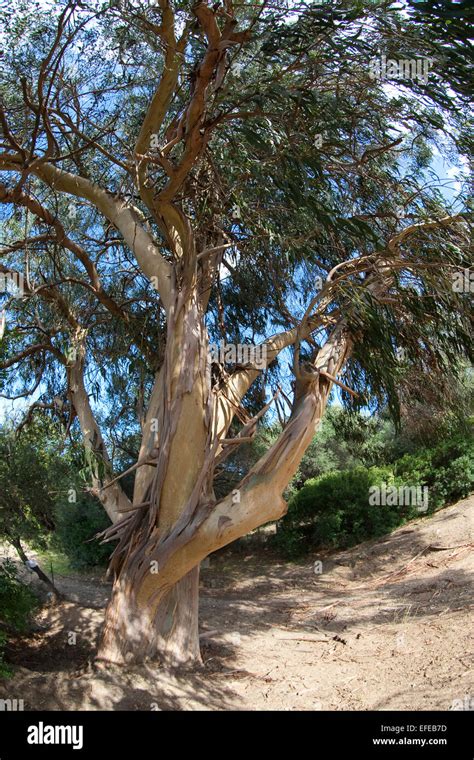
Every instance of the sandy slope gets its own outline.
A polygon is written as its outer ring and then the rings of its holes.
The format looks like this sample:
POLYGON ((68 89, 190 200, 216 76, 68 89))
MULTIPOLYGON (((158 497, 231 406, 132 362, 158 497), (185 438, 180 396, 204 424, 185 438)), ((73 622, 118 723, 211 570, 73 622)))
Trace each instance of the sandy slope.
POLYGON ((125 671, 94 672, 90 664, 110 586, 99 579, 59 578, 58 587, 78 602, 44 610, 38 621, 49 629, 15 642, 9 653, 16 666, 14 678, 0 684, 0 697, 24 698, 26 709, 276 709, 280 710, 451 709, 455 699, 474 706, 473 645, 473 592, 474 496, 434 515, 414 522, 381 540, 369 542, 342 553, 308 559, 303 565, 276 563, 268 553, 245 555, 221 553, 202 574, 202 634, 204 669, 192 672, 171 672, 154 664, 125 671), (322 575, 313 573, 316 560, 323 560, 322 575), (68 633, 76 633, 76 645, 68 643, 68 633))

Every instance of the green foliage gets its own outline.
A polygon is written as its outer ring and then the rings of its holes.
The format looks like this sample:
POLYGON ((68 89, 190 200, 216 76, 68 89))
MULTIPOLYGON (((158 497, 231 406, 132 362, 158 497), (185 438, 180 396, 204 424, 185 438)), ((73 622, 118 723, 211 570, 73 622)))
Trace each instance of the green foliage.
POLYGON ((28 541, 30 545, 40 548, 45 548, 47 534, 54 529, 54 506, 58 493, 65 484, 68 473, 68 456, 61 453, 62 443, 58 430, 47 418, 37 418, 17 435, 11 428, 0 428, 0 538, 8 539, 13 538, 28 541))
POLYGON ((67 556, 73 567, 80 568, 104 564, 110 553, 108 546, 102 546, 96 541, 89 542, 95 534, 105 529, 110 522, 98 501, 84 493, 84 473, 91 460, 86 459, 83 446, 65 445, 56 427, 46 418, 37 416, 32 423, 24 427, 18 436, 8 428, 0 428, 0 538, 9 541, 16 538, 41 551, 51 546, 67 556), (69 503, 70 492, 76 493, 77 502, 69 503))
POLYGON ((56 529, 53 539, 53 545, 65 554, 68 558, 72 567, 80 570, 91 567, 107 564, 111 550, 109 544, 102 545, 94 537, 109 526, 110 522, 101 505, 94 499, 86 495, 80 495, 76 503, 71 503, 61 500, 56 509, 56 529))
POLYGON ((420 485, 429 487, 430 503, 430 508, 438 508, 457 499, 464 498, 472 491, 474 484, 474 441, 470 438, 460 437, 440 444, 432 449, 425 449, 415 454, 404 456, 395 463, 394 474, 413 485, 420 485))
POLYGON ((25 632, 32 612, 38 604, 37 598, 18 578, 14 563, 10 560, 4 560, 0 565, 0 608, 1 622, 5 623, 19 632, 25 632))
POLYGON ((345 548, 365 540, 386 534, 408 520, 421 515, 415 504, 371 505, 369 501, 369 490, 371 486, 404 488, 427 487, 429 497, 428 512, 468 495, 474 487, 474 446, 472 439, 460 438, 443 443, 434 448, 421 450, 415 454, 406 454, 392 465, 383 467, 356 467, 352 469, 327 473, 309 480, 290 500, 287 514, 279 526, 274 542, 289 556, 295 557, 317 547, 332 548, 345 548))
POLYGON ((361 466, 354 469, 328 473, 306 482, 302 489, 290 500, 288 512, 277 532, 276 542, 289 556, 296 556, 317 546, 332 548, 348 547, 371 537, 379 536, 392 530, 406 519, 413 516, 411 510, 404 507, 369 506, 369 487, 380 486, 384 483, 394 484, 394 476, 391 468, 366 468, 361 466))
MULTIPOLYGON (((360 466, 366 467, 391 465, 406 455, 415 455, 427 449, 438 448, 450 441, 451 449, 460 443, 461 447, 468 447, 472 434, 472 420, 470 416, 473 394, 471 373, 466 372, 462 382, 457 386, 451 386, 449 393, 424 403, 411 396, 403 401, 403 412, 398 431, 386 412, 370 415, 335 406, 329 406, 314 438, 306 450, 299 467, 285 494, 288 501, 308 480, 329 472, 353 469, 360 466)), ((221 497, 237 486, 243 476, 276 440, 281 433, 281 424, 273 423, 261 428, 252 443, 240 447, 226 462, 215 483, 216 494, 221 497)), ((461 455, 457 453, 454 459, 461 455)))
POLYGON ((0 677, 8 676, 10 671, 4 661, 3 650, 8 636, 1 628, 2 624, 10 630, 21 633, 27 629, 32 614, 38 605, 38 598, 18 579, 14 564, 7 560, 0 564, 0 677))
MULTIPOLYGON (((208 328, 214 340, 225 326, 227 340, 258 339, 300 317, 314 293, 314 282, 346 259, 380 253, 388 239, 413 222, 445 217, 451 211, 434 178, 425 176, 437 139, 454 154, 468 153, 463 106, 451 92, 452 83, 462 85, 470 74, 459 45, 468 15, 463 3, 414 4, 411 12, 383 0, 290 4, 279 1, 266 6, 240 4, 236 10, 239 31, 251 28, 251 38, 228 55, 226 76, 205 106, 209 141, 182 189, 182 206, 196 230, 206 230, 205 246, 216 245, 222 233, 236 244, 227 251, 231 269, 209 296, 208 328), (369 78, 369 61, 382 50, 399 59, 442 54, 428 83, 411 80, 390 88, 369 78), (325 136, 319 149, 317 136, 325 136)), ((12 138, 29 150, 42 152, 53 138, 58 153, 51 159, 57 167, 88 178, 149 214, 130 178, 129 154, 164 67, 164 53, 151 29, 158 23, 159 9, 148 3, 96 3, 88 18, 87 1, 69 13, 65 3, 34 4, 24 0, 11 0, 1 12, 5 30, 0 89, 12 138), (50 102, 57 103, 54 126, 32 111, 18 82, 37 92, 40 79, 50 102), (60 67, 50 56, 61 14, 60 67), (72 97, 78 125, 94 125, 93 136, 74 128, 69 120, 72 97)), ((88 329, 87 387, 93 400, 108 392, 102 411, 109 429, 119 438, 139 429, 133 407, 139 390, 149 391, 167 339, 156 293, 139 270, 121 266, 129 256, 121 236, 110 236, 109 222, 88 203, 74 202, 33 175, 28 176, 29 191, 54 212, 94 260, 109 295, 117 301, 127 318, 122 320, 97 304, 95 288, 83 287, 82 263, 56 242, 44 242, 42 225, 27 253, 31 279, 57 286, 58 255, 62 277, 60 291, 88 329)), ((348 316, 362 350, 354 350, 348 366, 356 390, 390 397, 392 412, 397 414, 394 345, 402 338, 419 373, 449 366, 453 352, 465 354, 467 297, 454 295, 449 278, 454 266, 468 266, 463 233, 439 230, 411 239, 389 303, 403 302, 401 308, 371 304, 362 296, 365 274, 341 278, 333 304, 348 316)), ((70 326, 41 288, 34 301, 38 316, 31 330, 24 330, 31 300, 11 303, 0 358, 8 359, 33 344, 42 344, 43 330, 52 332, 54 348, 64 351, 70 341, 70 326)), ((160 144, 168 144, 168 130, 181 118, 194 91, 195 74, 202 58, 204 38, 189 3, 173 2, 177 28, 190 30, 178 86, 157 134, 160 144)), ((41 400, 49 402, 65 392, 63 378, 51 351, 33 352, 0 382, 9 388, 14 382, 24 385, 41 372, 47 378, 41 400)), ((4 224, 6 243, 24 238, 24 225, 38 226, 34 216, 8 203, 4 224)), ((149 183, 158 192, 168 178, 159 161, 152 160, 149 183)), ((152 233, 172 260, 173 254, 153 214, 148 221, 152 233)), ((5 263, 20 268, 26 256, 16 245, 5 254, 5 263)), ((178 139, 168 155, 172 167, 180 164, 184 144, 178 139)))
POLYGON ((348 411, 339 407, 330 407, 325 414, 320 428, 304 455, 292 484, 293 489, 300 488, 309 478, 318 476, 330 471, 350 469, 361 465, 366 466, 382 464, 390 457, 389 451, 390 443, 394 437, 394 426, 386 419, 348 411))
POLYGON ((451 86, 468 99, 472 93, 472 79, 468 76, 469 69, 466 65, 466 59, 472 67, 473 60, 472 37, 470 30, 474 21, 474 11, 471 3, 466 0, 433 0, 426 2, 419 0, 409 0, 408 5, 412 12, 415 22, 419 23, 426 37, 430 39, 446 74, 450 78, 451 86))
MULTIPOLYGON (((395 438, 395 431, 393 425, 388 419, 356 413, 337 406, 328 408, 316 435, 305 452, 297 472, 284 495, 288 499, 309 479, 331 471, 354 468, 360 465, 368 466, 382 464, 393 459, 392 450, 395 438)), ((248 470, 278 438, 282 429, 280 424, 274 423, 261 428, 252 443, 242 446, 226 461, 222 471, 216 481, 216 495, 223 495, 235 487, 248 470)))

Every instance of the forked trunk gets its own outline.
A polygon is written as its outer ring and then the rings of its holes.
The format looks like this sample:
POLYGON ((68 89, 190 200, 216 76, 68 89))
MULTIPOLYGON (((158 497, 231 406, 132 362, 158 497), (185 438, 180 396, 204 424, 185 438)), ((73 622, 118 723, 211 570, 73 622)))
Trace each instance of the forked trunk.
POLYGON ((337 327, 318 355, 317 364, 298 371, 292 414, 280 437, 240 483, 236 501, 232 492, 217 503, 212 492, 213 473, 219 444, 208 362, 207 335, 196 301, 180 298, 172 315, 165 362, 157 381, 157 393, 152 395, 152 413, 157 419, 158 438, 151 435, 153 416, 147 417, 140 461, 144 462, 142 476, 137 479, 133 505, 126 515, 108 531, 108 538, 119 538, 111 563, 115 576, 112 598, 108 608, 99 658, 120 664, 154 659, 174 665, 200 662, 198 626, 198 565, 207 555, 266 522, 279 518, 287 509, 281 494, 296 471, 324 413, 331 386, 327 373, 338 373, 350 349, 343 325, 337 327), (148 464, 147 451, 154 467, 148 464))

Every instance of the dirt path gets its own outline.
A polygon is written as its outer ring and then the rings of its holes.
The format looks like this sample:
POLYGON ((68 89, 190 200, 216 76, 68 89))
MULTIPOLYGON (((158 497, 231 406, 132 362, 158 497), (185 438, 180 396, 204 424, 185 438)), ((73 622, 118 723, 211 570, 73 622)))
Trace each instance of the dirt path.
MULTIPOLYGON (((271 556, 226 554, 211 558, 211 567, 202 571, 202 640, 205 668, 192 672, 168 671, 155 664, 122 671, 95 672, 89 667, 104 611, 72 603, 42 611, 39 622, 49 629, 14 643, 9 653, 16 666, 14 678, 0 684, 0 697, 24 698, 26 709, 218 709, 336 710, 393 709, 451 709, 455 699, 474 707, 473 646, 472 634, 474 513, 474 497, 404 527, 385 538, 325 557, 315 555, 301 565, 278 563, 271 556), (313 572, 317 561, 322 561, 322 574, 313 572)), ((103 581, 77 578, 57 579, 59 588, 82 605, 104 606, 110 589, 103 581)))

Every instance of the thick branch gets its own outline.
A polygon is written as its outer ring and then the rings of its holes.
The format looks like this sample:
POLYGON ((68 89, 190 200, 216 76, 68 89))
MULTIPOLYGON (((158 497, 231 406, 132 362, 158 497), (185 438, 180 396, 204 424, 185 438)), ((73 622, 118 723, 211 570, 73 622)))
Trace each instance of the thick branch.
POLYGON ((140 591, 140 600, 155 606, 168 589, 210 553, 265 523, 279 518, 286 512, 286 506, 282 494, 298 467, 305 450, 311 441, 323 415, 331 389, 332 383, 321 375, 318 370, 332 371, 335 375, 340 371, 351 350, 351 343, 341 320, 318 355, 313 379, 309 381, 301 394, 296 394, 291 418, 277 441, 252 469, 238 487, 239 501, 234 499, 235 492, 217 503, 201 504, 191 516, 184 512, 168 534, 158 541, 156 549, 149 554, 148 560, 156 560, 160 569, 158 576, 152 577, 144 569, 140 591))
MULTIPOLYGON (((133 252, 141 269, 148 278, 157 278, 157 288, 165 309, 170 307, 170 288, 171 266, 162 256, 150 233, 146 229, 140 219, 138 210, 118 197, 103 189, 86 178, 64 171, 47 163, 31 164, 30 170, 53 189, 88 200, 121 232, 127 244, 133 252)), ((0 157, 0 170, 21 172, 23 167, 19 156, 4 156, 0 157)))
MULTIPOLYGON (((0 369, 4 370, 18 363, 29 356, 30 356, 47 351, 55 353, 53 346, 47 343, 42 343, 40 344, 34 344, 27 347, 19 353, 1 362, 0 363, 0 369)), ((63 356, 58 352, 61 357, 63 356)))
POLYGON ((131 508, 131 503, 117 482, 107 488, 103 488, 113 479, 111 462, 98 424, 91 407, 84 381, 84 346, 85 334, 79 334, 75 346, 77 352, 75 360, 69 368, 68 376, 71 401, 79 421, 85 447, 91 454, 91 473, 93 488, 92 493, 99 498, 112 522, 116 522, 120 517, 120 512, 126 511, 131 508))

